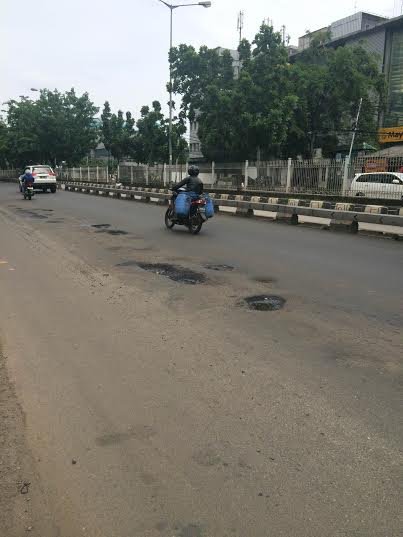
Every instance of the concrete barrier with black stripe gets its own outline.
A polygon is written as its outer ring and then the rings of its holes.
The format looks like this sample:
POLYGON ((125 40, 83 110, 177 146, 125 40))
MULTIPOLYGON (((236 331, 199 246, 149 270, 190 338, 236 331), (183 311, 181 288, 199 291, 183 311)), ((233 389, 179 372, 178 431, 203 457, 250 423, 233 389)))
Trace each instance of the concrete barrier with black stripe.
MULTIPOLYGON (((403 235, 403 207, 399 208, 376 205, 364 205, 316 200, 303 200, 296 198, 269 198, 265 197, 210 193, 215 205, 216 212, 246 217, 257 217, 275 221, 284 222, 294 225, 301 223, 321 225, 333 230, 346 231, 352 233, 359 232, 360 224, 364 225, 368 224, 394 227, 390 231, 391 235, 403 235)), ((102 186, 95 183, 75 183, 62 183, 61 188, 71 191, 150 203, 167 204, 171 195, 168 189, 121 186, 102 186)))

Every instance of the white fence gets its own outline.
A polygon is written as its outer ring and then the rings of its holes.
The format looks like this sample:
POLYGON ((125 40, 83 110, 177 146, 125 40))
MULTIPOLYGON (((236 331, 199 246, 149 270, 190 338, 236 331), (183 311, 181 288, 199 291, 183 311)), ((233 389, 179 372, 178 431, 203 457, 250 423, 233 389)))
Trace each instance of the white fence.
MULTIPOLYGON (((262 162, 214 163, 200 163, 200 177, 206 186, 211 186, 221 189, 240 189, 294 194, 319 194, 341 196, 357 195, 357 191, 350 187, 356 173, 371 172, 371 195, 382 198, 385 190, 385 181, 391 182, 388 188, 392 197, 398 197, 403 186, 392 184, 393 176, 381 176, 381 172, 396 172, 403 173, 403 157, 376 157, 367 156, 355 158, 351 162, 347 159, 277 160, 262 162)), ((171 167, 166 164, 151 166, 132 163, 124 163, 113 172, 107 167, 82 167, 57 169, 58 180, 114 184, 119 183, 136 186, 167 186, 171 183, 177 183, 187 175, 187 164, 176 164, 171 167)), ((18 177, 18 170, 0 170, 0 179, 10 179, 18 177)))

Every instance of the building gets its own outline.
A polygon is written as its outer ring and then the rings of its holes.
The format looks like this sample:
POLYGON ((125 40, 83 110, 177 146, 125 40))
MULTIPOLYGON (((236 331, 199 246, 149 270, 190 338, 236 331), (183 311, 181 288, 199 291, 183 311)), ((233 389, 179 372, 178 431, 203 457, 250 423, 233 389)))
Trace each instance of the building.
POLYGON ((379 140, 381 144, 403 143, 403 16, 389 19, 368 13, 360 12, 332 23, 327 27, 305 35, 299 38, 298 49, 290 50, 290 57, 293 58, 307 48, 313 37, 321 33, 328 33, 328 40, 323 43, 330 47, 361 45, 369 52, 374 53, 377 60, 380 71, 384 73, 386 79, 388 92, 385 112, 379 118, 380 135, 379 140))
MULTIPOLYGON (((200 161, 204 159, 204 157, 201 148, 201 144, 200 140, 198 136, 198 129, 199 127, 197 117, 197 113, 194 121, 190 122, 189 129, 189 161, 200 161)), ((233 61, 234 77, 239 77, 241 67, 241 63, 239 57, 239 53, 237 50, 227 49, 220 47, 219 46, 216 50, 220 56, 225 50, 229 51, 232 57, 233 61)))

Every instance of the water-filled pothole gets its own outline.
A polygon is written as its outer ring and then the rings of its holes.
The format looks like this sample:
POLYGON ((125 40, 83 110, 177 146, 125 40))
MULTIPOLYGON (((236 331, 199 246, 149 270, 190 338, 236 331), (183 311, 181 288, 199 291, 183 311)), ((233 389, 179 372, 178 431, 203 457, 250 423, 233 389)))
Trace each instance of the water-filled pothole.
POLYGON ((208 263, 210 264, 206 264, 203 266, 207 269, 217 271, 233 271, 234 269, 235 268, 231 265, 223 264, 212 264, 208 263))
POLYGON ((110 224, 93 224, 91 227, 99 229, 105 229, 110 227, 110 224))
POLYGON ((239 304, 247 307, 252 310, 261 311, 274 311, 282 309, 286 302, 286 300, 282 297, 274 295, 257 295, 255 296, 247 297, 241 300, 239 304))
POLYGON ((136 264, 144 270, 167 277, 173 281, 187 284, 194 285, 206 282, 207 278, 204 274, 196 272, 190 269, 172 264, 158 263, 146 263, 140 262, 136 264))

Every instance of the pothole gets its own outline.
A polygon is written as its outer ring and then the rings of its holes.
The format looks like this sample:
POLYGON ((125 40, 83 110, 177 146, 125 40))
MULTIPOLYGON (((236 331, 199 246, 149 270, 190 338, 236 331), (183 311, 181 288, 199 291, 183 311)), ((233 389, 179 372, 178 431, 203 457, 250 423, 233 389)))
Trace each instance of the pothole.
POLYGON ((111 235, 126 235, 129 233, 126 231, 117 229, 111 230, 107 229, 106 232, 111 235))
POLYGON ((137 262, 132 260, 127 260, 129 261, 126 261, 119 263, 114 266, 118 267, 123 267, 138 266, 138 264, 137 262))
POLYGON ((110 229, 100 228, 102 229, 97 229, 96 233, 106 233, 114 236, 121 235, 127 235, 128 233, 127 231, 116 229, 110 229))
POLYGON ((110 227, 110 224, 95 224, 91 226, 91 227, 99 229, 105 229, 110 227))
POLYGON ((286 300, 282 297, 274 295, 257 295, 255 296, 247 297, 241 300, 239 304, 247 307, 252 310, 259 311, 274 311, 282 309, 286 302, 286 300))
POLYGON ((44 215, 39 214, 33 211, 24 209, 19 209, 19 214, 24 217, 34 218, 39 219, 47 219, 48 217, 44 215))
POLYGON ((208 280, 204 274, 196 272, 190 269, 175 265, 160 263, 146 263, 140 262, 136 264, 144 270, 167 277, 173 281, 193 285, 204 283, 208 280))
POLYGON ((277 282, 277 279, 273 277, 267 276, 269 277, 263 276, 260 276, 253 278, 253 280, 259 283, 266 284, 272 284, 277 282))
POLYGON ((235 268, 231 265, 223 264, 206 264, 205 263, 204 268, 211 270, 218 271, 233 271, 234 269, 235 268))

